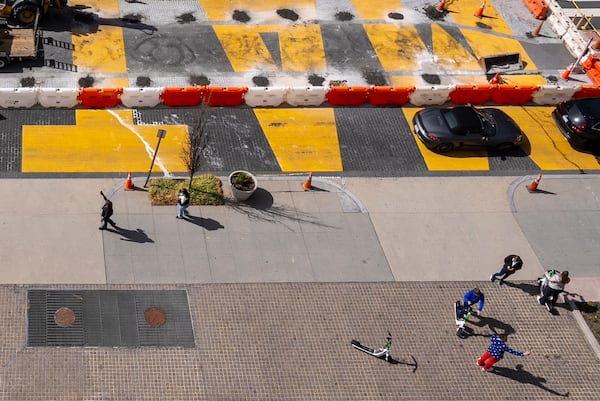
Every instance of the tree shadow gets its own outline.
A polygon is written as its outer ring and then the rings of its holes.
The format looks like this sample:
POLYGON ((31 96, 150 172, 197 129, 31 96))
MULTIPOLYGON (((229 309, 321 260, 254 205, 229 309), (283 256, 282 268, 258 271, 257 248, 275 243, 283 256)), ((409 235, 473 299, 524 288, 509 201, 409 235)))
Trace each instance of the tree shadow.
POLYGON ((115 230, 111 229, 106 229, 109 231, 114 232, 122 236, 121 240, 130 242, 145 243, 155 243, 152 239, 148 237, 146 233, 141 229, 130 230, 119 227, 119 228, 115 230))
POLYGON ((188 214, 183 218, 191 223, 203 228, 209 231, 214 231, 219 229, 223 229, 225 227, 221 223, 213 219, 194 216, 188 214))
POLYGON ((547 387, 546 384, 547 380, 545 378, 536 376, 529 372, 523 369, 523 365, 519 364, 516 365, 514 370, 509 368, 499 367, 495 367, 492 373, 525 384, 530 384, 550 393, 559 396, 567 398, 570 394, 568 391, 564 394, 552 389, 547 387))
POLYGON ((294 209, 290 209, 280 206, 275 206, 272 194, 268 191, 262 188, 257 188, 253 195, 247 200, 243 202, 239 202, 232 200, 226 199, 225 204, 229 206, 234 210, 240 213, 246 214, 249 218, 261 221, 275 223, 283 225, 287 227, 293 232, 294 228, 287 225, 286 221, 292 222, 305 223, 326 228, 340 228, 319 222, 315 217, 307 213, 300 212, 294 209))

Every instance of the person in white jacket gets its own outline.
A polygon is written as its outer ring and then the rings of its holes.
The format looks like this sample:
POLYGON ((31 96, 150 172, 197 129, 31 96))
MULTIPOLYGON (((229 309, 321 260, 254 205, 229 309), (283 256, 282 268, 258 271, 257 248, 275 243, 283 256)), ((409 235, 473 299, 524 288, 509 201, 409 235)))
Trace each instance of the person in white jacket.
POLYGON ((546 306, 550 310, 554 305, 560 292, 564 291, 565 285, 570 282, 569 273, 568 271, 564 271, 560 272, 556 270, 549 270, 544 274, 542 286, 542 295, 537 297, 539 303, 546 306))

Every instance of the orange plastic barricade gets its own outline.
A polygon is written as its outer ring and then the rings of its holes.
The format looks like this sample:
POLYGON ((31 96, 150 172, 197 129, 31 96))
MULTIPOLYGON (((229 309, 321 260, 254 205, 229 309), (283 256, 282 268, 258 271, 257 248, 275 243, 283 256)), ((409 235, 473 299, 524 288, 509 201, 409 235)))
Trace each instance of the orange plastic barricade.
POLYGON ((379 86, 373 86, 369 92, 367 101, 374 106, 383 106, 394 105, 401 106, 408 102, 410 94, 415 90, 415 86, 409 87, 401 87, 379 86))
POLYGON ((549 8, 547 4, 542 0, 524 0, 525 6, 529 9, 536 19, 545 19, 547 15, 547 12, 549 8))
POLYGON ((204 92, 204 87, 165 87, 160 97, 164 105, 171 107, 190 107, 199 105, 202 101, 202 97, 204 92))
POLYGON ((210 106, 220 107, 231 106, 238 106, 244 102, 244 95, 247 91, 247 87, 211 87, 209 86, 204 88, 204 101, 210 106))
POLYGON ((525 104, 531 102, 533 93, 538 90, 538 85, 524 85, 522 86, 506 84, 500 84, 491 94, 491 99, 494 103, 501 104, 525 104))
POLYGON ((370 87, 354 86, 331 86, 329 91, 326 95, 327 100, 331 105, 338 106, 355 106, 363 104, 366 102, 370 89, 370 87))
POLYGON ((78 99, 83 106, 87 108, 110 108, 115 107, 121 103, 120 95, 122 94, 123 90, 122 88, 82 88, 78 97, 78 99))
POLYGON ((451 102, 455 104, 482 104, 489 101, 493 92, 497 85, 485 84, 474 85, 458 84, 455 88, 449 95, 451 102))
POLYGON ((573 98, 581 98, 600 97, 600 86, 592 85, 580 85, 578 91, 574 93, 573 98))
POLYGON ((582 68, 593 83, 600 86, 600 58, 596 55, 592 55, 582 64, 582 68))

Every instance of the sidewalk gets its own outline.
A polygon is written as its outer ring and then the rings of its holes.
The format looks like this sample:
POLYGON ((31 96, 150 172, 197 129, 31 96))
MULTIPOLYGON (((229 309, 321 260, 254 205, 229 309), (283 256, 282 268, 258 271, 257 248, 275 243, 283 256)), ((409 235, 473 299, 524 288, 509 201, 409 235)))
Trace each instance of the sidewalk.
POLYGON ((0 303, 6 323, 0 334, 0 386, 4 398, 12 400, 117 400, 312 399, 335 400, 457 400, 474 398, 473 387, 486 386, 475 398, 484 400, 569 398, 576 400, 595 399, 600 365, 570 311, 559 306, 556 317, 535 302, 536 288, 531 282, 550 264, 559 268, 568 267, 575 279, 568 289, 591 299, 598 273, 594 241, 598 237, 598 176, 544 176, 539 193, 531 194, 524 189, 530 177, 350 178, 313 178, 314 191, 302 191, 303 177, 259 177, 260 190, 247 205, 232 203, 215 207, 191 207, 189 220, 176 220, 176 206, 151 207, 145 190, 123 191, 123 180, 1 180, 0 233, 3 283, 58 289, 186 289, 196 342, 195 348, 25 347, 27 287, 0 285, 0 303), (463 341, 455 336, 451 304, 470 287, 479 286, 486 294, 484 317, 471 323, 476 335, 463 341), (507 355, 498 365, 498 373, 485 375, 474 364, 494 332, 511 332, 511 346, 519 350, 534 349, 526 360, 507 355), (521 254, 526 266, 503 288, 487 281, 508 252, 521 254), (398 364, 387 364, 349 347, 351 338, 379 348, 388 330, 394 335, 392 354, 398 364), (98 230, 102 188, 114 201, 119 232, 98 230))

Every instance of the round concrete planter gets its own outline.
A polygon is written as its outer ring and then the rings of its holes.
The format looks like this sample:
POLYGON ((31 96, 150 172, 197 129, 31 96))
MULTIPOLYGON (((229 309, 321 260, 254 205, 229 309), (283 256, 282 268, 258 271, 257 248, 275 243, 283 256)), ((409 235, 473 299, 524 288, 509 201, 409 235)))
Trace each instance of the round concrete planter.
POLYGON ((244 201, 248 199, 256 190, 258 186, 258 182, 256 177, 251 173, 247 171, 241 170, 236 170, 229 175, 228 180, 231 190, 233 196, 235 200, 240 201, 244 201))

